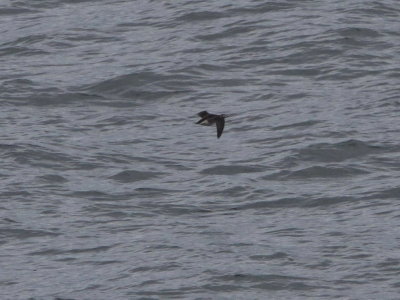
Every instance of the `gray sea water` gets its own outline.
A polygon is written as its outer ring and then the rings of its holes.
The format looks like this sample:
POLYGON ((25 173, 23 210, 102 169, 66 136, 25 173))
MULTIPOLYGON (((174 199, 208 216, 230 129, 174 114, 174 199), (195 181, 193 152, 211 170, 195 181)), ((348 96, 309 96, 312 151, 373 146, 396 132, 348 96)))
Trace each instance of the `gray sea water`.
POLYGON ((371 1, 305 0, 260 1, 44 0, 2 0, 0 9, 0 299, 56 300, 63 299, 400 299, 400 293, 400 96, 400 2, 396 0, 371 1), (215 128, 195 125, 198 111, 229 114, 222 138, 217 139, 215 128))

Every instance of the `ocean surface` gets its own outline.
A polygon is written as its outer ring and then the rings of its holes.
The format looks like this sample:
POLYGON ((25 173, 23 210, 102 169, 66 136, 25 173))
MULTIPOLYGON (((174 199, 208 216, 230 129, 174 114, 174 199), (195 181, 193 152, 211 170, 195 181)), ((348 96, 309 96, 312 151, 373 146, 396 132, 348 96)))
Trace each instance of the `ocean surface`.
POLYGON ((0 8, 0 299, 60 300, 103 299, 355 299, 400 299, 400 2, 396 0, 371 1, 307 0, 262 1, 42 0, 3 0, 0 8), (217 140, 215 128, 195 125, 201 110, 228 115, 222 137, 217 140))

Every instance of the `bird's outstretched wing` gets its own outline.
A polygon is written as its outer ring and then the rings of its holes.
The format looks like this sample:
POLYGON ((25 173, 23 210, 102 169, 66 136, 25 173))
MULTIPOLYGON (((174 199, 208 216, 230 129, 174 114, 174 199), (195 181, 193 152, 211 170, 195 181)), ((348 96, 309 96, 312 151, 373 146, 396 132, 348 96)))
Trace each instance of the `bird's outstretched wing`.
POLYGON ((220 137, 222 134, 224 127, 225 121, 223 117, 220 117, 216 119, 217 134, 217 138, 221 138, 220 137))

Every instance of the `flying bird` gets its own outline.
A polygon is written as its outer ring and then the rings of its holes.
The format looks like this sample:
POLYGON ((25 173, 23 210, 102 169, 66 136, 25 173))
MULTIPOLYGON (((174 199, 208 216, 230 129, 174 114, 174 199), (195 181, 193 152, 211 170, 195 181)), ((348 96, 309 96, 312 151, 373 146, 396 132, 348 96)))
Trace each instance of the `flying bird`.
POLYGON ((207 126, 211 126, 215 124, 216 124, 217 132, 217 139, 218 137, 219 139, 222 134, 224 128, 225 122, 225 117, 227 117, 227 116, 223 114, 219 115, 209 113, 206 111, 202 111, 198 113, 198 115, 201 119, 197 122, 195 123, 198 124, 207 126))

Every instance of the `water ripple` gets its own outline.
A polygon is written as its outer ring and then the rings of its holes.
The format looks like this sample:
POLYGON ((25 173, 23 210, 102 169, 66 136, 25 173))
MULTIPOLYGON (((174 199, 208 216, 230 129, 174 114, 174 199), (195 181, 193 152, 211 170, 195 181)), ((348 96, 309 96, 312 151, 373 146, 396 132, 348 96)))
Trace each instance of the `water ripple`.
POLYGON ((34 1, 6 1, 0 5, 0 102, 1 126, 0 249, 0 290, 3 299, 125 299, 129 298, 234 299, 318 299, 369 298, 398 299, 398 254, 400 145, 398 141, 399 85, 399 8, 395 1, 366 2, 314 1, 251 1, 229 2, 179 1, 109 1, 75 0, 34 1), (214 129, 195 125, 201 110, 227 114, 224 135, 217 140, 214 129))

